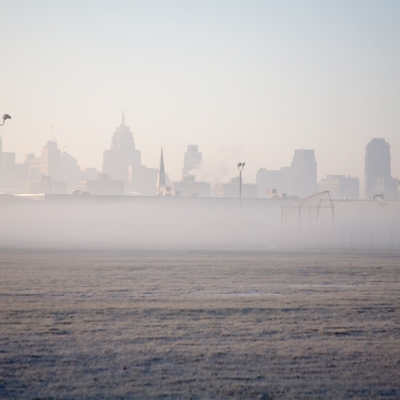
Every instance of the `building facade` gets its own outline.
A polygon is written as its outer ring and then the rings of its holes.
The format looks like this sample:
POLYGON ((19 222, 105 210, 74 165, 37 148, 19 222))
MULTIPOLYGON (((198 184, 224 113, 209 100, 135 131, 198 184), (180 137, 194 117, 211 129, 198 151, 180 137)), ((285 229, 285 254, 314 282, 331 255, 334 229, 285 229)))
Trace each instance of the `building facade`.
POLYGON ((121 181, 128 185, 129 171, 129 167, 136 168, 141 166, 141 152, 136 149, 134 139, 129 127, 125 123, 125 118, 123 113, 122 116, 122 120, 120 126, 118 126, 112 137, 111 146, 110 150, 105 150, 103 156, 103 173, 107 174, 111 179, 121 181))
POLYGON ((327 177, 321 180, 319 184, 319 191, 329 191, 332 199, 344 199, 355 200, 359 199, 359 179, 353 177, 342 175, 327 175, 327 177))
MULTIPOLYGON (((214 197, 235 198, 239 198, 239 177, 234 177, 227 183, 216 183, 214 186, 214 197)), ((243 198, 257 198, 257 184, 242 183, 241 193, 243 198)))
POLYGON ((175 196, 186 197, 211 197, 211 183, 207 182, 196 181, 194 175, 187 175, 179 182, 173 182, 173 188, 175 196))
POLYGON ((296 150, 291 165, 291 194, 302 198, 317 193, 317 164, 315 159, 314 150, 304 149, 296 150))
POLYGON ((278 193, 285 193, 287 194, 291 192, 291 167, 284 167, 279 170, 268 170, 264 168, 259 169, 256 174, 257 194, 258 198, 269 197, 271 192, 270 191, 274 190, 278 193))
POLYGON ((368 200, 378 194, 382 194, 387 199, 396 199, 398 194, 398 180, 391 177, 391 164, 390 145, 382 138, 374 138, 366 145, 365 166, 365 196, 368 200))
POLYGON ((112 180, 107 174, 103 174, 97 173, 94 180, 83 180, 79 182, 79 190, 84 193, 87 193, 91 195, 99 195, 120 196, 124 195, 124 182, 122 181, 112 180))
POLYGON ((48 176, 55 181, 61 181, 63 178, 62 164, 61 153, 58 147, 57 142, 53 141, 48 141, 46 145, 42 148, 40 159, 40 171, 41 175, 48 176))
POLYGON ((129 128, 125 123, 125 118, 123 112, 121 123, 113 135, 110 149, 104 151, 103 160, 103 173, 107 174, 112 180, 124 182, 126 193, 140 195, 155 195, 157 192, 157 170, 147 167, 141 163, 141 154, 140 150, 136 149, 134 138, 129 128))
POLYGON ((202 153, 198 151, 198 146, 196 145, 187 145, 187 150, 184 157, 184 166, 182 172, 182 176, 183 178, 188 175, 194 170, 201 167, 202 161, 203 161, 202 154, 202 153))

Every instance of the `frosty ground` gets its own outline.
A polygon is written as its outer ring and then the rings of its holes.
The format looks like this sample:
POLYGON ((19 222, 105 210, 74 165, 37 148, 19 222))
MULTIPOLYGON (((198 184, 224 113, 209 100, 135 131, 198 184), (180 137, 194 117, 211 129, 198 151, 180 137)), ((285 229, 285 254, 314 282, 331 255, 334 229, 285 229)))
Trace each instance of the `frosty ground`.
POLYGON ((76 249, 0 249, 0 398, 84 399, 121 398, 208 398, 311 399, 400 398, 400 253, 278 251, 196 251, 76 249))

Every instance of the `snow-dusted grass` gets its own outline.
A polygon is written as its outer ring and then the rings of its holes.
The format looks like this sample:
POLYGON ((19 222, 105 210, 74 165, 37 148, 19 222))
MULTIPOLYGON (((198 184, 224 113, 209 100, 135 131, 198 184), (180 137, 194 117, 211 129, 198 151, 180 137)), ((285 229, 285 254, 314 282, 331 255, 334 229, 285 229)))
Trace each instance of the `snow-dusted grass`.
POLYGON ((114 250, 19 250, 0 250, 0 398, 223 398, 302 399, 400 398, 400 254, 364 253, 280 252, 214 252, 114 250))

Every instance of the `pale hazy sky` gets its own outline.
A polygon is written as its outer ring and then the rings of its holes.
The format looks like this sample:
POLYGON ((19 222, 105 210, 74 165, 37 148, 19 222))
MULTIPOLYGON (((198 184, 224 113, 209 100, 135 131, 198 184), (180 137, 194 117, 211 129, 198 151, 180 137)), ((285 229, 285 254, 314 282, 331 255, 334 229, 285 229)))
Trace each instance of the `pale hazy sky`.
POLYGON ((365 146, 374 137, 383 137, 391 144, 392 176, 400 176, 400 0, 272 1, 201 0, 197 1, 69 0, 0 0, 0 114, 9 113, 13 118, 2 127, 3 150, 16 152, 18 162, 30 151, 39 156, 42 146, 53 136, 61 148, 77 158, 81 167, 101 167, 103 150, 109 148, 112 135, 124 111, 145 165, 158 168, 160 145, 164 146, 165 166, 172 179, 180 179, 185 149, 188 144, 198 144, 205 161, 205 176, 226 180, 237 173, 236 162, 245 161, 244 181, 252 182, 259 168, 277 169, 290 164, 295 149, 314 148, 318 165, 318 180, 328 174, 349 174, 363 179, 365 146))

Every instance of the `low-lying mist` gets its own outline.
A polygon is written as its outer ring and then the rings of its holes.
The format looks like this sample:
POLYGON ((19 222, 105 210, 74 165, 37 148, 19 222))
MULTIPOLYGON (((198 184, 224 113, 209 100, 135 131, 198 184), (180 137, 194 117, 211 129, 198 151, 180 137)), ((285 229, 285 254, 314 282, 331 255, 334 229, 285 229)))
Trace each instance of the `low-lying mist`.
POLYGON ((288 205, 287 201, 272 199, 242 199, 240 208, 239 199, 205 198, 145 197, 69 196, 45 195, 28 197, 0 196, 0 246, 87 246, 185 248, 276 249, 283 248, 327 248, 370 250, 400 250, 400 201, 334 201, 334 216, 331 209, 308 208, 300 210, 295 207, 288 215, 282 212, 282 205, 288 205))

